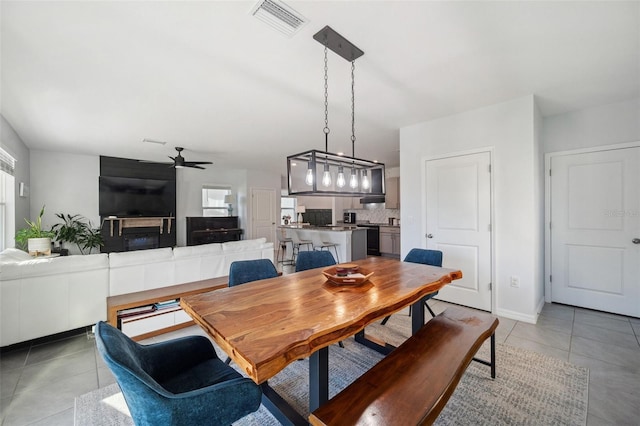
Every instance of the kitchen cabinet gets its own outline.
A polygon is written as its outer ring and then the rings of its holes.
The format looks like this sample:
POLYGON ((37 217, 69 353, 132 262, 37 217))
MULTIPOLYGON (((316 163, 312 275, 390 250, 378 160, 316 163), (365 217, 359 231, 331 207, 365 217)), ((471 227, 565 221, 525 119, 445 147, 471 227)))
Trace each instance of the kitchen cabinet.
POLYGON ((348 210, 361 209, 362 205, 360 203, 360 197, 336 197, 336 199, 340 200, 343 210, 348 210))
POLYGON ((400 196, 399 177, 390 177, 386 179, 385 186, 386 195, 385 196, 385 208, 390 209, 400 209, 400 196))
POLYGON ((395 257, 400 258, 400 245, 401 241, 400 236, 400 228, 391 226, 380 226, 380 251, 383 256, 395 257))

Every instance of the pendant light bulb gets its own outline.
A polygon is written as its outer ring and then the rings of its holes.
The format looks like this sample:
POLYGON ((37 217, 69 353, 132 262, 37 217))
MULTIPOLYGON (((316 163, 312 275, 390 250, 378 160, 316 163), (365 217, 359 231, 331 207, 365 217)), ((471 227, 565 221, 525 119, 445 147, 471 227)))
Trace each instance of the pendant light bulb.
POLYGON ((343 188, 345 186, 346 182, 344 174, 343 166, 339 166, 338 168, 338 172, 337 177, 336 184, 339 188, 343 188))
POLYGON ((363 190, 369 190, 370 186, 370 182, 368 177, 367 175, 367 171, 365 170, 363 170, 362 182, 362 186, 363 190))
POLYGON ((322 180, 322 185, 325 187, 330 187, 332 183, 332 180, 330 172, 328 163, 325 163, 324 168, 324 170, 322 180))
POLYGON ((355 168, 352 168, 349 185, 352 189, 356 189, 358 186, 358 179, 357 174, 355 168))
POLYGON ((308 169, 306 173, 305 179, 305 183, 310 186, 313 185, 314 177, 314 175, 313 170, 311 166, 311 162, 309 162, 308 169))

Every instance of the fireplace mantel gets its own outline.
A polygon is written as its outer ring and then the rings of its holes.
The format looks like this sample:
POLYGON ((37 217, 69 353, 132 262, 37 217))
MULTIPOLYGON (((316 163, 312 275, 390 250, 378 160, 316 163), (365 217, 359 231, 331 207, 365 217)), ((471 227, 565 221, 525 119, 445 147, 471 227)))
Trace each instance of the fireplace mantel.
POLYGON ((125 228, 154 227, 158 227, 161 235, 163 233, 164 225, 164 221, 167 220, 167 232, 171 234, 171 227, 172 219, 176 218, 172 216, 165 217, 146 217, 124 218, 106 218, 105 221, 110 221, 110 236, 113 237, 114 231, 114 222, 118 222, 118 236, 122 236, 122 230, 125 228))

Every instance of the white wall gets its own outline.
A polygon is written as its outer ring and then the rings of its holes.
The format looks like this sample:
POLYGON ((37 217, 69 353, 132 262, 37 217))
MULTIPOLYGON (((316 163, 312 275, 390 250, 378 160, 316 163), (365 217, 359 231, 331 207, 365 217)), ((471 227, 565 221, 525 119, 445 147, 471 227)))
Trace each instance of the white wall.
POLYGON ((542 135, 545 153, 555 152, 640 141, 640 97, 628 101, 598 106, 555 116, 547 117, 543 120, 542 135))
POLYGON ((493 149, 494 263, 494 313, 504 316, 535 323, 537 316, 536 308, 542 283, 540 235, 542 224, 539 216, 540 206, 543 202, 539 170, 542 166, 535 135, 535 102, 532 95, 515 100, 403 128, 400 132, 400 165, 402 240, 402 257, 412 248, 426 246, 424 237, 426 230, 422 229, 425 186, 422 180, 425 160, 433 157, 482 149, 493 149), (520 288, 511 288, 509 284, 511 275, 520 277, 520 288))
POLYGON ((14 242, 12 239, 15 232, 25 226, 24 218, 31 219, 30 202, 30 197, 19 197, 18 185, 23 182, 30 187, 30 151, 6 119, 0 113, 0 141, 2 148, 10 154, 16 161, 16 167, 14 176, 15 206, 15 212, 13 232, 7 232, 6 237, 12 241, 7 241, 7 247, 14 247, 14 242))
POLYGON ((540 312, 545 302, 545 280, 544 276, 545 248, 545 231, 544 222, 545 218, 544 191, 545 186, 544 153, 544 145, 541 137, 543 122, 543 118, 536 104, 534 106, 534 186, 533 190, 534 198, 534 204, 537 208, 534 212, 535 216, 534 223, 542 224, 537 230, 535 237, 535 243, 536 251, 534 261, 534 297, 533 301, 536 312, 540 312))
POLYGON ((37 150, 31 150, 31 214, 34 218, 39 212, 43 205, 46 207, 43 223, 47 228, 60 221, 54 214, 59 213, 75 215, 79 214, 90 220, 94 227, 100 227, 100 220, 98 212, 98 193, 99 157, 37 150))

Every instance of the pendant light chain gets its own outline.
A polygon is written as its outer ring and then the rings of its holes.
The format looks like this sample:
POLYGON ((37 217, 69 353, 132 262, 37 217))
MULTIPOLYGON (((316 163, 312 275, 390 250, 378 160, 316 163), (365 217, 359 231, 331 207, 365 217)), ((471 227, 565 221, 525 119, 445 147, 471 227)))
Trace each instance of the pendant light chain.
MULTIPOLYGON (((325 42, 324 57, 324 81, 325 109, 325 126, 323 130, 325 137, 325 153, 328 153, 328 137, 330 130, 328 126, 328 56, 327 54, 328 50, 327 45, 325 42)), ((328 161, 328 156, 325 156, 325 160, 324 169, 321 182, 323 187, 331 187, 332 183, 332 179, 331 175, 330 168, 328 161)))
POLYGON ((328 124, 328 65, 327 46, 325 43, 324 54, 324 95, 325 99, 324 102, 325 111, 324 109, 325 115, 325 126, 323 130, 325 137, 325 152, 328 152, 328 135, 330 131, 328 124))
POLYGON ((356 141, 355 132, 355 93, 354 89, 355 83, 355 78, 354 74, 355 66, 355 61, 351 61, 351 91, 352 113, 352 117, 351 121, 352 133, 351 139, 352 143, 352 157, 355 157, 355 139, 356 141))

